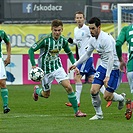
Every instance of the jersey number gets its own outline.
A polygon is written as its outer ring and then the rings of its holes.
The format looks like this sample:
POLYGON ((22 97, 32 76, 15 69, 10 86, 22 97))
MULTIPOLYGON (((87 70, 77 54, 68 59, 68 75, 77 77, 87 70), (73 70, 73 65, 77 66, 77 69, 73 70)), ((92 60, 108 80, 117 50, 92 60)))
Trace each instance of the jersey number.
POLYGON ((98 78, 100 76, 100 72, 96 72, 94 76, 94 77, 98 78))

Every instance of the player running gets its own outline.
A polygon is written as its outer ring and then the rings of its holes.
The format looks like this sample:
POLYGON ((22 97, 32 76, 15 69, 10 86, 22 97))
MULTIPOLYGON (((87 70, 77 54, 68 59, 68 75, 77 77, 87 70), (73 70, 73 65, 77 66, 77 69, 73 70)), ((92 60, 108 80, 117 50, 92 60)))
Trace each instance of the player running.
MULTIPOLYGON (((72 45, 77 45, 78 50, 78 54, 80 58, 85 52, 88 44, 87 43, 91 36, 90 33, 90 31, 87 25, 85 25, 85 18, 83 13, 79 11, 75 13, 75 20, 78 26, 76 28, 75 26, 74 33, 74 39, 70 38, 69 37, 68 42, 72 45)), ((76 97, 78 102, 78 106, 80 106, 80 98, 82 90, 82 83, 81 78, 85 75, 87 75, 89 81, 91 82, 93 81, 94 73, 96 72, 93 65, 93 58, 91 54, 91 57, 87 60, 81 64, 80 64, 76 67, 79 69, 80 73, 81 74, 75 74, 75 77, 74 78, 76 83, 75 84, 76 97)), ((64 103, 68 106, 70 107, 73 105, 70 103, 64 103)))
MULTIPOLYGON (((83 13, 84 12, 78 11, 75 14, 75 20, 77 24, 77 27, 75 27, 74 32, 74 39, 70 38, 69 37, 68 42, 72 45, 77 45, 78 50, 78 54, 80 58, 84 53, 85 53, 88 46, 88 40, 89 40, 91 36, 89 28, 86 24, 85 26, 85 17, 83 13)), ((94 76, 94 75, 96 71, 93 64, 93 55, 92 53, 89 59, 88 59, 84 62, 78 65, 77 68, 79 69, 80 73, 81 74, 75 74, 75 77, 74 78, 76 83, 75 84, 76 97, 78 102, 78 106, 80 106, 80 98, 83 86, 82 83, 81 78, 85 75, 87 75, 89 81, 92 83, 94 76)), ((102 94, 104 94, 105 88, 103 85, 100 90, 102 94)), ((105 106, 108 107, 112 104, 112 101, 108 101, 107 105, 105 106)), ((65 103, 67 106, 72 107, 72 104, 70 103, 65 103)))
POLYGON ((133 24, 131 24, 131 25, 123 27, 116 41, 116 50, 120 63, 120 67, 122 71, 123 67, 127 66, 127 76, 130 88, 131 93, 132 95, 132 99, 127 99, 126 104, 126 110, 125 115, 126 119, 130 120, 128 119, 130 119, 132 115, 133 105, 133 24), (127 40, 128 46, 127 44, 128 48, 128 58, 127 65, 122 58, 122 46, 127 40))
POLYGON ((42 81, 42 88, 39 88, 39 86, 35 86, 33 96, 34 100, 36 101, 38 100, 38 96, 42 97, 47 98, 50 96, 51 85, 53 80, 56 79, 56 81, 62 85, 68 94, 68 98, 74 110, 76 118, 77 117, 84 117, 87 115, 78 110, 78 106, 76 97, 72 87, 68 78, 68 76, 62 66, 61 60, 59 56, 59 52, 63 49, 67 54, 72 64, 76 61, 75 60, 74 57, 68 45, 68 42, 61 34, 63 30, 63 25, 62 21, 58 20, 53 20, 51 25, 51 29, 52 33, 41 39, 34 44, 32 46, 29 50, 29 55, 32 66, 32 68, 35 68, 36 66, 34 56, 34 52, 40 49, 40 56, 38 61, 39 67, 43 69, 45 74, 44 78, 42 81))
POLYGON ((116 54, 115 43, 115 41, 112 36, 101 30, 101 24, 100 20, 96 17, 94 17, 89 20, 89 26, 90 32, 92 37, 89 39, 88 43, 88 47, 86 53, 80 57, 80 59, 73 64, 69 69, 72 70, 76 68, 76 66, 77 66, 87 60, 91 55, 94 49, 96 49, 100 56, 101 62, 96 71, 93 82, 92 81, 91 91, 92 103, 94 108, 96 112, 96 114, 91 118, 88 120, 96 120, 103 119, 103 114, 101 106, 101 101, 99 93, 101 86, 105 85, 106 89, 104 93, 104 99, 107 101, 118 101, 118 109, 120 110, 123 108, 125 99, 125 93, 120 94, 114 93, 117 87, 119 76, 119 62, 118 58, 116 54))

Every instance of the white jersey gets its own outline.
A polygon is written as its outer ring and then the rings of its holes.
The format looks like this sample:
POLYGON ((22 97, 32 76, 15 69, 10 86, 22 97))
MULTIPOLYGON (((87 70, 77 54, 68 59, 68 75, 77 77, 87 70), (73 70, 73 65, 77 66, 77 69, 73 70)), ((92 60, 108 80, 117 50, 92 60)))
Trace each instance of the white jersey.
POLYGON ((107 69, 109 66, 108 67, 109 63, 109 57, 108 59, 109 53, 111 57, 112 56, 113 56, 113 64, 111 69, 116 70, 114 69, 119 69, 119 62, 116 52, 115 45, 115 41, 113 37, 109 34, 103 31, 101 31, 98 37, 98 39, 94 38, 96 37, 91 37, 89 40, 89 46, 87 50, 88 55, 89 54, 92 53, 93 50, 96 49, 100 56, 101 62, 101 64, 100 65, 107 69), (114 53, 112 55, 110 53, 114 53))
POLYGON ((86 48, 88 44, 88 40, 89 40, 91 36, 90 31, 88 26, 84 24, 81 28, 77 27, 75 27, 74 32, 74 41, 73 39, 74 43, 75 44, 76 44, 78 48, 78 53, 80 58, 82 54, 83 55, 85 53, 86 49, 84 48, 86 48))

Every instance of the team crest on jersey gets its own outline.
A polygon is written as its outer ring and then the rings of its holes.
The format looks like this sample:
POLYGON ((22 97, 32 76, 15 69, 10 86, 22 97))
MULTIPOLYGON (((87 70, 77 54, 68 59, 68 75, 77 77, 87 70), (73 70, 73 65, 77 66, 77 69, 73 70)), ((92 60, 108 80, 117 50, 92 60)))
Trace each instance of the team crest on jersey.
POLYGON ((3 75, 3 78, 7 77, 5 76, 7 75, 3 75))
POLYGON ((59 54, 59 50, 58 49, 54 49, 49 51, 52 56, 55 56, 58 52, 59 54))
POLYGON ((82 32, 82 36, 84 36, 84 32, 82 32))

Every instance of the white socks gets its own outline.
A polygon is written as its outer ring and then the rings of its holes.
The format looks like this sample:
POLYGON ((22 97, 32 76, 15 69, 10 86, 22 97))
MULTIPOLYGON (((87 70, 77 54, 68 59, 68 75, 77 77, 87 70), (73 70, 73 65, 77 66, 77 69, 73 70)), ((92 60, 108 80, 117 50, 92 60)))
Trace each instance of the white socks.
POLYGON ((80 98, 82 90, 82 83, 76 83, 75 86, 76 84, 75 88, 76 86, 76 92, 75 95, 76 93, 77 102, 80 103, 80 98))
POLYGON ((103 95, 104 94, 105 88, 104 84, 100 89, 100 91, 103 95))
POLYGON ((123 101, 124 99, 122 95, 120 94, 118 94, 114 92, 113 94, 114 98, 113 96, 113 101, 123 101))
POLYGON ((98 93, 94 95, 92 93, 91 97, 92 95, 92 104, 94 108, 97 115, 103 115, 101 107, 101 99, 99 93, 98 93))

